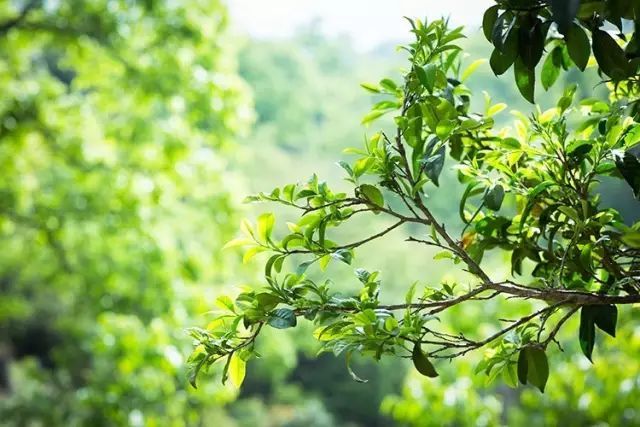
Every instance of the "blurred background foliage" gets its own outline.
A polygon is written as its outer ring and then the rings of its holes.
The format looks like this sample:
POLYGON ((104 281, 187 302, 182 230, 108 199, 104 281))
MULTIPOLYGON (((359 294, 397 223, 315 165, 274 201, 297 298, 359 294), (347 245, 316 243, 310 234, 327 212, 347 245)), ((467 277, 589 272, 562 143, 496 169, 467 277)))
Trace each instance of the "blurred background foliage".
MULTIPOLYGON (((309 324, 284 333, 268 331, 257 345, 262 358, 250 364, 245 384, 240 392, 220 385, 215 372, 195 390, 188 386, 183 362, 191 346, 184 329, 205 324, 216 296, 260 281, 256 264, 242 265, 238 253, 220 248, 235 235, 241 216, 256 216, 258 209, 239 204, 244 195, 310 176, 313 171, 339 188, 337 161, 343 148, 359 145, 366 130, 357 124, 376 98, 360 89, 359 83, 399 72, 404 58, 392 41, 369 51, 356 50, 347 39, 322 33, 320 22, 312 22, 290 38, 273 40, 232 37, 224 4, 217 0, 154 1, 98 0, 38 1, 0 1, 0 292, 0 425, 17 426, 99 425, 165 426, 231 426, 544 425, 640 425, 637 402, 640 397, 640 328, 626 320, 615 341, 605 336, 592 365, 577 351, 577 341, 561 339, 565 352, 553 351, 555 371, 543 395, 532 389, 510 389, 508 378, 493 382, 472 373, 482 354, 437 367, 442 375, 434 380, 423 379, 403 361, 385 360, 380 364, 354 363, 354 369, 369 383, 352 382, 341 360, 328 355, 317 356, 309 324)), ((416 276, 423 285, 442 277, 455 281, 452 265, 381 242, 360 252, 355 266, 382 270, 387 300, 397 299, 416 276)), ((532 109, 518 94, 510 76, 498 80, 484 63, 469 83, 482 106, 482 91, 524 113, 532 109)), ((504 308, 493 302, 459 309, 442 320, 473 334, 496 326, 484 321, 505 313, 517 316, 523 306, 504 308)), ((553 105, 565 82, 577 82, 579 96, 605 96, 594 69, 583 73, 573 70, 549 92, 538 91, 542 109, 553 105)), ((622 189, 605 185, 602 198, 636 218, 640 213, 638 202, 616 196, 622 189)), ((490 55, 490 47, 479 33, 470 32, 465 44, 469 62, 490 55)), ((349 293, 359 286, 350 268, 336 265, 332 274, 337 288, 349 293)), ((439 217, 457 216, 457 206, 441 195, 430 200, 439 217)), ((441 194, 461 191, 450 178, 441 194)), ((637 309, 623 308, 620 316, 638 318, 637 309)), ((495 258, 495 270, 505 271, 505 259, 495 258)), ((577 324, 569 325, 565 336, 574 337, 577 324)), ((507 110, 497 117, 507 123, 507 110)))

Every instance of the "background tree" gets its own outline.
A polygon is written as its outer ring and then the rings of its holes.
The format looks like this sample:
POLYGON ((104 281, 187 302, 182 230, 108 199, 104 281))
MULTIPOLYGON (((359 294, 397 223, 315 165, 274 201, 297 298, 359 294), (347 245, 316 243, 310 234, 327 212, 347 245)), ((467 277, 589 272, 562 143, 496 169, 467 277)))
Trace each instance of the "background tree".
POLYGON ((235 392, 210 384, 207 397, 186 390, 183 354, 189 350, 184 328, 197 320, 188 316, 204 312, 215 290, 201 284, 225 281, 236 261, 214 249, 232 236, 236 207, 228 190, 235 188, 222 155, 232 148, 232 140, 250 124, 251 112, 245 87, 236 74, 234 59, 227 47, 225 10, 218 1, 161 2, 95 1, 3 2, 0 8, 0 162, 2 166, 0 189, 0 238, 4 249, 0 258, 2 369, 9 369, 2 383, 1 422, 13 425, 183 425, 218 421, 225 416, 221 403, 232 399, 235 392))

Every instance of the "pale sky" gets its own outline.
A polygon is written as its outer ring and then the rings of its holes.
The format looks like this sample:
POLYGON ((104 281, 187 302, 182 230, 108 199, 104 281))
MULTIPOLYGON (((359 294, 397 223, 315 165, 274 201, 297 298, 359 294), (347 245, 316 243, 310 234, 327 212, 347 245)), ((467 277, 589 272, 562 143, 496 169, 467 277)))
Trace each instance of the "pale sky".
POLYGON ((297 28, 319 17, 322 21, 324 31, 330 34, 348 34, 359 49, 369 49, 384 41, 407 39, 408 25, 403 16, 434 19, 444 16, 449 16, 452 23, 456 25, 467 25, 470 32, 480 28, 483 12, 494 0, 225 0, 229 6, 233 24, 237 31, 259 38, 279 38, 288 36, 297 28))

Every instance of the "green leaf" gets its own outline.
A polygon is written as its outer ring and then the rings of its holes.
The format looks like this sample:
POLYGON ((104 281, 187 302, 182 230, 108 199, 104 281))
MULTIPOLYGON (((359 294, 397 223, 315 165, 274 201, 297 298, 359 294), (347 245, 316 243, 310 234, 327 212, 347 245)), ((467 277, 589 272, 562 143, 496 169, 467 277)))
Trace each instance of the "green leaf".
POLYGON ((614 338, 616 334, 617 316, 618 313, 616 305, 597 305, 591 307, 590 310, 592 310, 595 323, 600 329, 608 334, 614 338))
POLYGON ((442 171, 445 160, 446 148, 443 144, 435 153, 422 161, 423 166, 426 174, 436 186, 439 186, 439 177, 442 171))
POLYGON ((237 388, 240 388, 244 380, 246 372, 246 362, 242 359, 240 357, 236 351, 230 357, 228 368, 228 374, 232 384, 237 388))
POLYGON ((453 130, 457 124, 456 120, 449 119, 445 119, 438 122, 436 129, 436 135, 440 140, 444 140, 448 138, 453 130))
POLYGON ((579 334, 579 341, 583 354, 592 362, 592 356, 595 340, 595 322, 593 310, 588 306, 582 306, 581 312, 579 334))
POLYGON ((581 71, 584 71, 587 65, 591 50, 588 36, 582 27, 577 24, 573 23, 570 27, 566 36, 566 44, 569 55, 571 59, 581 71))
POLYGON ((265 311, 271 310, 277 306, 281 301, 281 298, 276 295, 266 292, 262 292, 255 295, 255 298, 258 303, 260 308, 265 311))
POLYGON ((627 183, 631 186, 633 193, 636 198, 640 199, 640 161, 630 152, 624 152, 623 154, 615 153, 614 158, 617 168, 627 183))
POLYGON ((437 68, 435 64, 429 63, 423 68, 416 66, 414 68, 417 77, 422 85, 426 88, 429 93, 432 93, 435 85, 437 68))
POLYGON ((418 372, 427 377, 434 378, 438 376, 438 374, 432 364, 428 359, 421 349, 420 343, 415 343, 412 354, 412 360, 415 367, 418 372))
POLYGON ((557 185, 554 181, 547 180, 535 186, 527 195, 527 204, 522 214, 521 215, 519 233, 521 233, 531 210, 537 197, 544 191, 548 188, 557 185))
POLYGON ((551 0, 551 9, 554 21, 557 25, 559 33, 566 35, 569 29, 571 24, 575 18, 580 4, 580 0, 551 0))
POLYGON ((279 329, 285 329, 297 326, 297 319, 295 314, 292 309, 284 308, 280 308, 273 311, 269 317, 267 323, 274 328, 279 329))
POLYGON ((543 65, 541 73, 541 82, 545 90, 547 90, 554 84, 558 77, 560 73, 560 69, 562 65, 562 47, 556 46, 547 56, 543 65))
POLYGON ((366 184, 362 184, 360 187, 360 192, 364 195, 366 199, 375 205, 379 207, 384 207, 384 198, 380 190, 376 187, 372 185, 366 184))
POLYGON ((514 65, 514 73, 516 84, 520 92, 524 98, 528 101, 533 104, 534 102, 534 97, 535 75, 534 70, 527 67, 520 58, 516 58, 514 65))
POLYGON ((490 188, 485 195, 484 198, 485 205, 490 209, 494 211, 498 211, 502 204, 505 194, 504 189, 501 184, 496 184, 490 188))
POLYGON ((592 272, 592 251, 593 247, 592 244, 587 244, 583 246, 583 247, 580 254, 580 262, 585 269, 589 272, 592 272))

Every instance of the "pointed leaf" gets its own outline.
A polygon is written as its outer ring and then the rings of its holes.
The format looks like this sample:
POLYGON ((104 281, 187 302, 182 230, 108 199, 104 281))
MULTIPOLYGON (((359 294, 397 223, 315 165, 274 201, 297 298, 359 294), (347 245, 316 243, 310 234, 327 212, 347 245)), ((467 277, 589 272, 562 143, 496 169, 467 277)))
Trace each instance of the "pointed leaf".
POLYGON ((594 317, 595 325, 599 327, 603 331, 615 338, 616 334, 617 315, 618 313, 616 305, 599 305, 591 307, 594 312, 594 317))
POLYGON ((527 385, 528 366, 528 362, 526 354, 526 348, 520 351, 517 364, 517 368, 518 378, 519 382, 523 385, 527 385))
POLYGON ((533 104, 534 102, 535 70, 529 68, 524 64, 520 58, 516 58, 514 65, 514 73, 516 84, 520 92, 524 98, 528 101, 533 104))
POLYGON ((419 343, 415 343, 412 354, 412 360, 415 367, 417 371, 423 375, 432 378, 439 376, 434 367, 423 352, 419 343))
POLYGON ((584 71, 587 65, 591 50, 589 39, 584 29, 577 24, 573 23, 570 27, 566 36, 566 42, 568 53, 571 59, 581 71, 584 71))
POLYGON ((592 356, 595 340, 595 320, 592 311, 589 306, 583 306, 581 310, 579 337, 580 345, 584 355, 592 362, 592 356))
POLYGON ((621 155, 616 153, 614 157, 617 168, 625 180, 631 187, 636 198, 640 199, 640 161, 630 152, 626 152, 621 155))
POLYGON ((246 372, 246 362, 239 357, 238 353, 233 353, 230 357, 228 368, 228 375, 231 382, 236 388, 240 388, 244 380, 246 372))
POLYGON ((443 144, 433 155, 423 160, 423 164, 425 173, 431 179, 433 183, 437 186, 439 185, 439 177, 442 171, 445 160, 446 148, 443 144))

